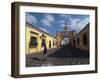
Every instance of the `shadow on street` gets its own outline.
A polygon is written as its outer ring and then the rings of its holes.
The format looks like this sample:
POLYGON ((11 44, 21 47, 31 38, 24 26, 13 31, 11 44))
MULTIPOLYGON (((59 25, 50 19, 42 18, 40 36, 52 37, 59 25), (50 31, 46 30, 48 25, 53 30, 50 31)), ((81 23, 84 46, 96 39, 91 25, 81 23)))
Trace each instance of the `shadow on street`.
POLYGON ((26 67, 31 67, 46 66, 52 66, 67 65, 78 65, 85 64, 89 64, 89 52, 87 51, 82 50, 77 48, 75 48, 71 46, 64 46, 62 47, 48 50, 48 53, 47 60, 44 60, 43 55, 43 53, 42 52, 30 54, 26 55, 26 67))
POLYGON ((69 46, 66 46, 62 47, 58 50, 47 56, 50 57, 63 58, 89 58, 89 53, 90 52, 86 51, 76 48, 69 46))

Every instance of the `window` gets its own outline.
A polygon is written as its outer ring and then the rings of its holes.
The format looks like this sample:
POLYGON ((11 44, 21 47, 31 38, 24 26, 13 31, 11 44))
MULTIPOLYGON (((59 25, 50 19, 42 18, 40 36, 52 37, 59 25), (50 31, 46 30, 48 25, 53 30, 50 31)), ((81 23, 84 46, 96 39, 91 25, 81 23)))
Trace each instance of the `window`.
POLYGON ((51 39, 49 42, 49 48, 51 48, 51 39))
POLYGON ((46 39, 42 39, 41 47, 44 47, 46 45, 45 40, 46 39))
POLYGON ((57 45, 57 41, 55 41, 54 45, 57 45))
POLYGON ((29 47, 31 48, 32 47, 37 47, 37 38, 35 37, 31 37, 30 39, 30 43, 29 47))
POLYGON ((54 39, 53 41, 53 47, 55 44, 54 39))
POLYGON ((77 42, 78 46, 80 43, 79 42, 79 38, 77 38, 77 42))
POLYGON ((73 44, 76 45, 76 41, 74 40, 73 39, 73 44))
POLYGON ((85 34, 87 33, 83 34, 83 44, 86 45, 87 45, 87 34, 85 34))

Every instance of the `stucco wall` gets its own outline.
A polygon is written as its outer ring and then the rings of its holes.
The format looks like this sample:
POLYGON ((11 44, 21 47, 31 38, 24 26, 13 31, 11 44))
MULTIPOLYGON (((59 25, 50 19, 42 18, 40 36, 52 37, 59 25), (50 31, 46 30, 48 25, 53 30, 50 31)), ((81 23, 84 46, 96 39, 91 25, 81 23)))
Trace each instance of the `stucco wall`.
POLYGON ((57 45, 53 45, 53 41, 56 42, 56 39, 53 37, 42 32, 37 31, 37 30, 32 28, 28 26, 26 26, 26 45, 25 49, 26 47, 25 51, 26 49, 26 54, 38 52, 43 50, 43 47, 41 47, 41 43, 42 41, 41 36, 43 33, 46 37, 45 41, 46 39, 46 43, 47 49, 51 49, 49 47, 49 41, 51 41, 51 48, 55 48, 56 46, 57 45), (37 43, 38 41, 37 47, 30 47, 32 48, 29 47, 30 39, 31 36, 33 36, 37 38, 37 43), (39 34, 37 35, 29 35, 31 34, 30 31, 37 33, 39 34))
POLYGON ((86 26, 84 29, 79 32, 79 35, 78 33, 74 39, 72 39, 75 40, 75 44, 74 45, 74 41, 73 42, 73 46, 77 48, 83 49, 84 50, 89 51, 89 24, 87 25, 86 26), (87 36, 87 45, 84 45, 83 42, 83 35, 86 34, 87 36), (79 43, 78 45, 77 38, 79 38, 79 43))

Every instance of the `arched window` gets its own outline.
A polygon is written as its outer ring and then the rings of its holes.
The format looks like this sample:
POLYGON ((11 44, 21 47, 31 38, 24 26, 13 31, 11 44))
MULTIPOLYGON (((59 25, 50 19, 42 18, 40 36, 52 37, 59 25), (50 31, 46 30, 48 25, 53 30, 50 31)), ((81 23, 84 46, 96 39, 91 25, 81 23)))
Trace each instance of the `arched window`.
POLYGON ((80 42, 78 37, 77 40, 77 44, 80 45, 80 42))
POLYGON ((46 39, 42 39, 41 47, 44 47, 46 45, 45 40, 46 39))
POLYGON ((87 33, 84 33, 83 36, 83 45, 87 45, 87 33))
POLYGON ((54 39, 53 41, 53 47, 55 44, 54 39))
POLYGON ((73 41, 74 47, 76 45, 76 41, 74 39, 73 41))
POLYGON ((49 48, 51 48, 51 39, 49 42, 49 48))

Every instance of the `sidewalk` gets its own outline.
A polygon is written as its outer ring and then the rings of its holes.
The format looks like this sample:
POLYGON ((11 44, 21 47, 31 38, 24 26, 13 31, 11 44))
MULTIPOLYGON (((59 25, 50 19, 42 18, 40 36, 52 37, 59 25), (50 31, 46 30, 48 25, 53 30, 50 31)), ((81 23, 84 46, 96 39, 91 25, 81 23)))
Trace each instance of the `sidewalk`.
MULTIPOLYGON (((51 58, 49 62, 48 61, 44 61, 43 56, 43 51, 40 52, 29 54, 26 55, 26 65, 27 67, 31 67, 32 65, 32 67, 36 66, 40 66, 45 64, 46 65, 50 64, 51 60, 51 58)), ((46 52, 48 52, 47 55, 49 55, 56 51, 60 49, 61 48, 53 48, 51 49, 50 49, 46 52)), ((49 58, 48 57, 48 59, 49 59, 49 58)))

